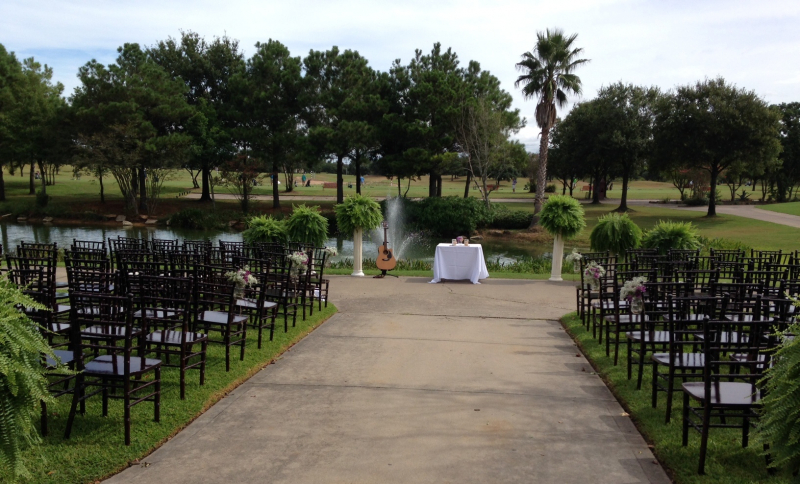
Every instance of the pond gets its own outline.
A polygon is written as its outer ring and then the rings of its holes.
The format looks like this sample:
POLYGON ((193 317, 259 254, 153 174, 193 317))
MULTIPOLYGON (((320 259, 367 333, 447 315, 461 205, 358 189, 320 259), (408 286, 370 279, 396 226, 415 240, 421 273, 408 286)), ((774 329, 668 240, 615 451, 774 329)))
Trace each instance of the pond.
MULTIPOLYGON (((119 236, 152 239, 181 239, 198 240, 207 239, 216 245, 220 241, 242 241, 241 232, 233 230, 225 231, 209 231, 175 228, 163 226, 154 227, 146 226, 119 227, 107 226, 62 226, 46 224, 32 224, 7 222, 0 224, 0 241, 5 251, 12 250, 22 241, 40 243, 57 243, 59 248, 68 248, 74 240, 103 241, 119 236)), ((551 244, 537 244, 499 237, 493 237, 480 241, 487 261, 511 263, 523 257, 536 257, 552 250, 551 244)), ((413 237, 403 244, 402 251, 397 251, 390 238, 390 247, 394 248, 397 256, 404 259, 432 261, 436 244, 450 240, 413 237)), ((324 245, 337 247, 339 254, 334 261, 353 257, 353 240, 341 237, 328 239, 324 245)), ((363 244, 364 259, 377 258, 377 247, 382 243, 382 234, 365 234, 363 244)))

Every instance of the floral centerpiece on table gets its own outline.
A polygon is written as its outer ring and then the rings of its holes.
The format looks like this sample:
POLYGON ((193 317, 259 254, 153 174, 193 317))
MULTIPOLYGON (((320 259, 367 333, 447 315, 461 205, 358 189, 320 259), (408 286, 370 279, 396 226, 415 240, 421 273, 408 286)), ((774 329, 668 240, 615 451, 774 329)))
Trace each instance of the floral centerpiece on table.
POLYGON ((630 303, 631 311, 635 314, 640 314, 643 310, 643 303, 642 299, 647 290, 645 284, 648 280, 644 277, 634 277, 632 280, 626 281, 620 291, 620 299, 626 300, 630 303))
POLYGON ((571 263, 573 267, 573 272, 578 273, 580 266, 580 262, 584 257, 578 252, 576 248, 573 248, 572 252, 565 257, 565 261, 571 263))
POLYGON ((258 282, 257 278, 251 273, 248 266, 245 266, 235 271, 230 271, 225 274, 228 280, 234 284, 234 293, 237 298, 243 296, 244 292, 244 288, 257 284, 258 282))
POLYGON ((291 276, 296 277, 299 275, 301 267, 309 265, 309 260, 308 256, 305 252, 301 251, 297 251, 288 256, 288 259, 292 262, 291 269, 291 276))
POLYGON ((590 261, 587 265, 583 273, 584 277, 588 282, 593 289, 599 289, 600 283, 600 279, 604 276, 606 272, 604 268, 595 261, 590 261))

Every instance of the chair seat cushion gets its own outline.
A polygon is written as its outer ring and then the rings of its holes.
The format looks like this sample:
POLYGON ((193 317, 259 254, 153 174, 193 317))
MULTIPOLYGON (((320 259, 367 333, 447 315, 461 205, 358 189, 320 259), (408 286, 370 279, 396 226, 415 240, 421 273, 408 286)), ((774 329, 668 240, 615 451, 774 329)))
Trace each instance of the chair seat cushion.
MULTIPOLYGON (((85 365, 84 373, 89 375, 106 376, 124 376, 124 357, 120 355, 101 355, 85 365)), ((131 374, 146 372, 161 365, 161 361, 156 359, 143 358, 133 355, 130 359, 130 370, 131 374)))
MULTIPOLYGON (((644 338, 644 342, 649 343, 665 343, 665 344, 669 342, 669 331, 645 331, 643 334, 644 338)), ((638 331, 625 332, 625 337, 634 341, 642 341, 642 332, 638 331)))
MULTIPOLYGON (((148 335, 146 339, 148 343, 154 343, 175 346, 180 346, 182 338, 182 331, 164 330, 158 330, 148 335)), ((190 344, 208 339, 208 336, 204 334, 191 332, 186 332, 186 343, 190 344)))
MULTIPOLYGON (((64 350, 54 350, 55 355, 57 356, 62 364, 66 365, 74 361, 74 354, 72 351, 64 350)), ((51 356, 47 355, 46 358, 45 364, 47 368, 56 368, 56 362, 51 356)))
MULTIPOLYGON (((619 316, 613 315, 605 315, 604 320, 614 323, 618 321, 622 324, 626 324, 639 323, 642 321, 642 315, 629 314, 620 314, 619 316)), ((650 317, 648 315, 644 315, 644 321, 650 321, 650 317)))
MULTIPOLYGON (((721 382, 710 385, 710 399, 713 406, 737 406, 748 407, 758 403, 760 399, 759 391, 754 393, 754 388, 752 384, 741 382, 721 382)), ((704 401, 705 397, 704 382, 687 382, 682 384, 683 391, 689 394, 690 397, 699 401, 704 401)))
MULTIPOLYGON (((595 308, 600 308, 602 303, 602 308, 606 310, 612 310, 615 308, 615 304, 613 301, 603 300, 601 301, 595 301, 591 303, 591 306, 595 308)), ((626 309, 629 304, 627 300, 619 301, 619 309, 626 309)))
MULTIPOLYGON (((241 299, 237 299, 236 304, 239 307, 250 309, 256 309, 258 304, 257 300, 249 298, 243 298, 241 299)), ((269 301, 263 301, 263 308, 270 309, 276 307, 277 303, 269 301)))
MULTIPOLYGON (((121 338, 126 336, 126 327, 122 325, 94 325, 81 330, 81 337, 93 339, 116 338, 121 338)), ((133 326, 132 331, 134 335, 140 332, 140 328, 134 327, 133 326)))
MULTIPOLYGON (((673 357, 674 368, 703 368, 705 360, 705 355, 702 353, 676 353, 673 357)), ((658 364, 668 366, 670 363, 670 353, 656 353, 652 355, 652 360, 658 364)))
MULTIPOLYGON (((166 308, 158 308, 154 309, 146 309, 145 312, 146 316, 151 319, 174 319, 178 316, 180 311, 174 309, 166 308)), ((142 310, 137 310, 132 317, 137 318, 142 318, 142 310)))
MULTIPOLYGON (((197 321, 200 324, 206 323, 211 324, 224 325, 228 324, 228 313, 220 311, 203 311, 197 321)), ((248 316, 244 315, 233 315, 233 324, 240 324, 248 320, 248 316)))

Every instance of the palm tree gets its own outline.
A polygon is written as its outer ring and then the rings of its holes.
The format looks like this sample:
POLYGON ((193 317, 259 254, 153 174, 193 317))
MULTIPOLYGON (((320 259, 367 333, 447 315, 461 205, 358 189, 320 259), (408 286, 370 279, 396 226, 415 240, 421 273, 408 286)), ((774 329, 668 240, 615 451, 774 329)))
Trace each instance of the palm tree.
POLYGON ((537 32, 537 42, 533 52, 525 52, 522 56, 522 61, 516 64, 517 69, 523 72, 515 82, 515 87, 522 85, 522 92, 525 98, 538 98, 535 114, 536 121, 541 130, 538 176, 535 203, 535 213, 541 212, 547 175, 547 157, 550 131, 556 120, 556 104, 563 109, 567 103, 567 94, 581 94, 581 79, 572 72, 579 66, 589 61, 588 59, 576 59, 584 49, 571 47, 578 34, 566 37, 561 29, 547 29, 546 32, 537 32))

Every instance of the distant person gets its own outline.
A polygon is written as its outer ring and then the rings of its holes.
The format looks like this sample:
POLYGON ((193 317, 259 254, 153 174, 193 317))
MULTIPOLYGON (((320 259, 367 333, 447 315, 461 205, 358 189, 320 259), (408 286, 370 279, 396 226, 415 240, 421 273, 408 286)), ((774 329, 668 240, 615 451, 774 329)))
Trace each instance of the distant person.
POLYGON ((307 175, 303 174, 301 180, 302 178, 302 182, 304 186, 306 183, 306 176, 307 175))
POLYGON ((512 193, 515 193, 515 191, 517 183, 517 179, 515 176, 512 180, 512 193))
POLYGON ((311 181, 310 179, 309 179, 305 182, 305 186, 308 187, 312 186, 310 185, 311 181))
POLYGON ((35 179, 38 180, 40 179, 40 172, 37 170, 35 173, 35 179))
POLYGON ((361 175, 360 180, 361 185, 364 185, 365 184, 365 180, 363 176, 362 177, 361 175))

